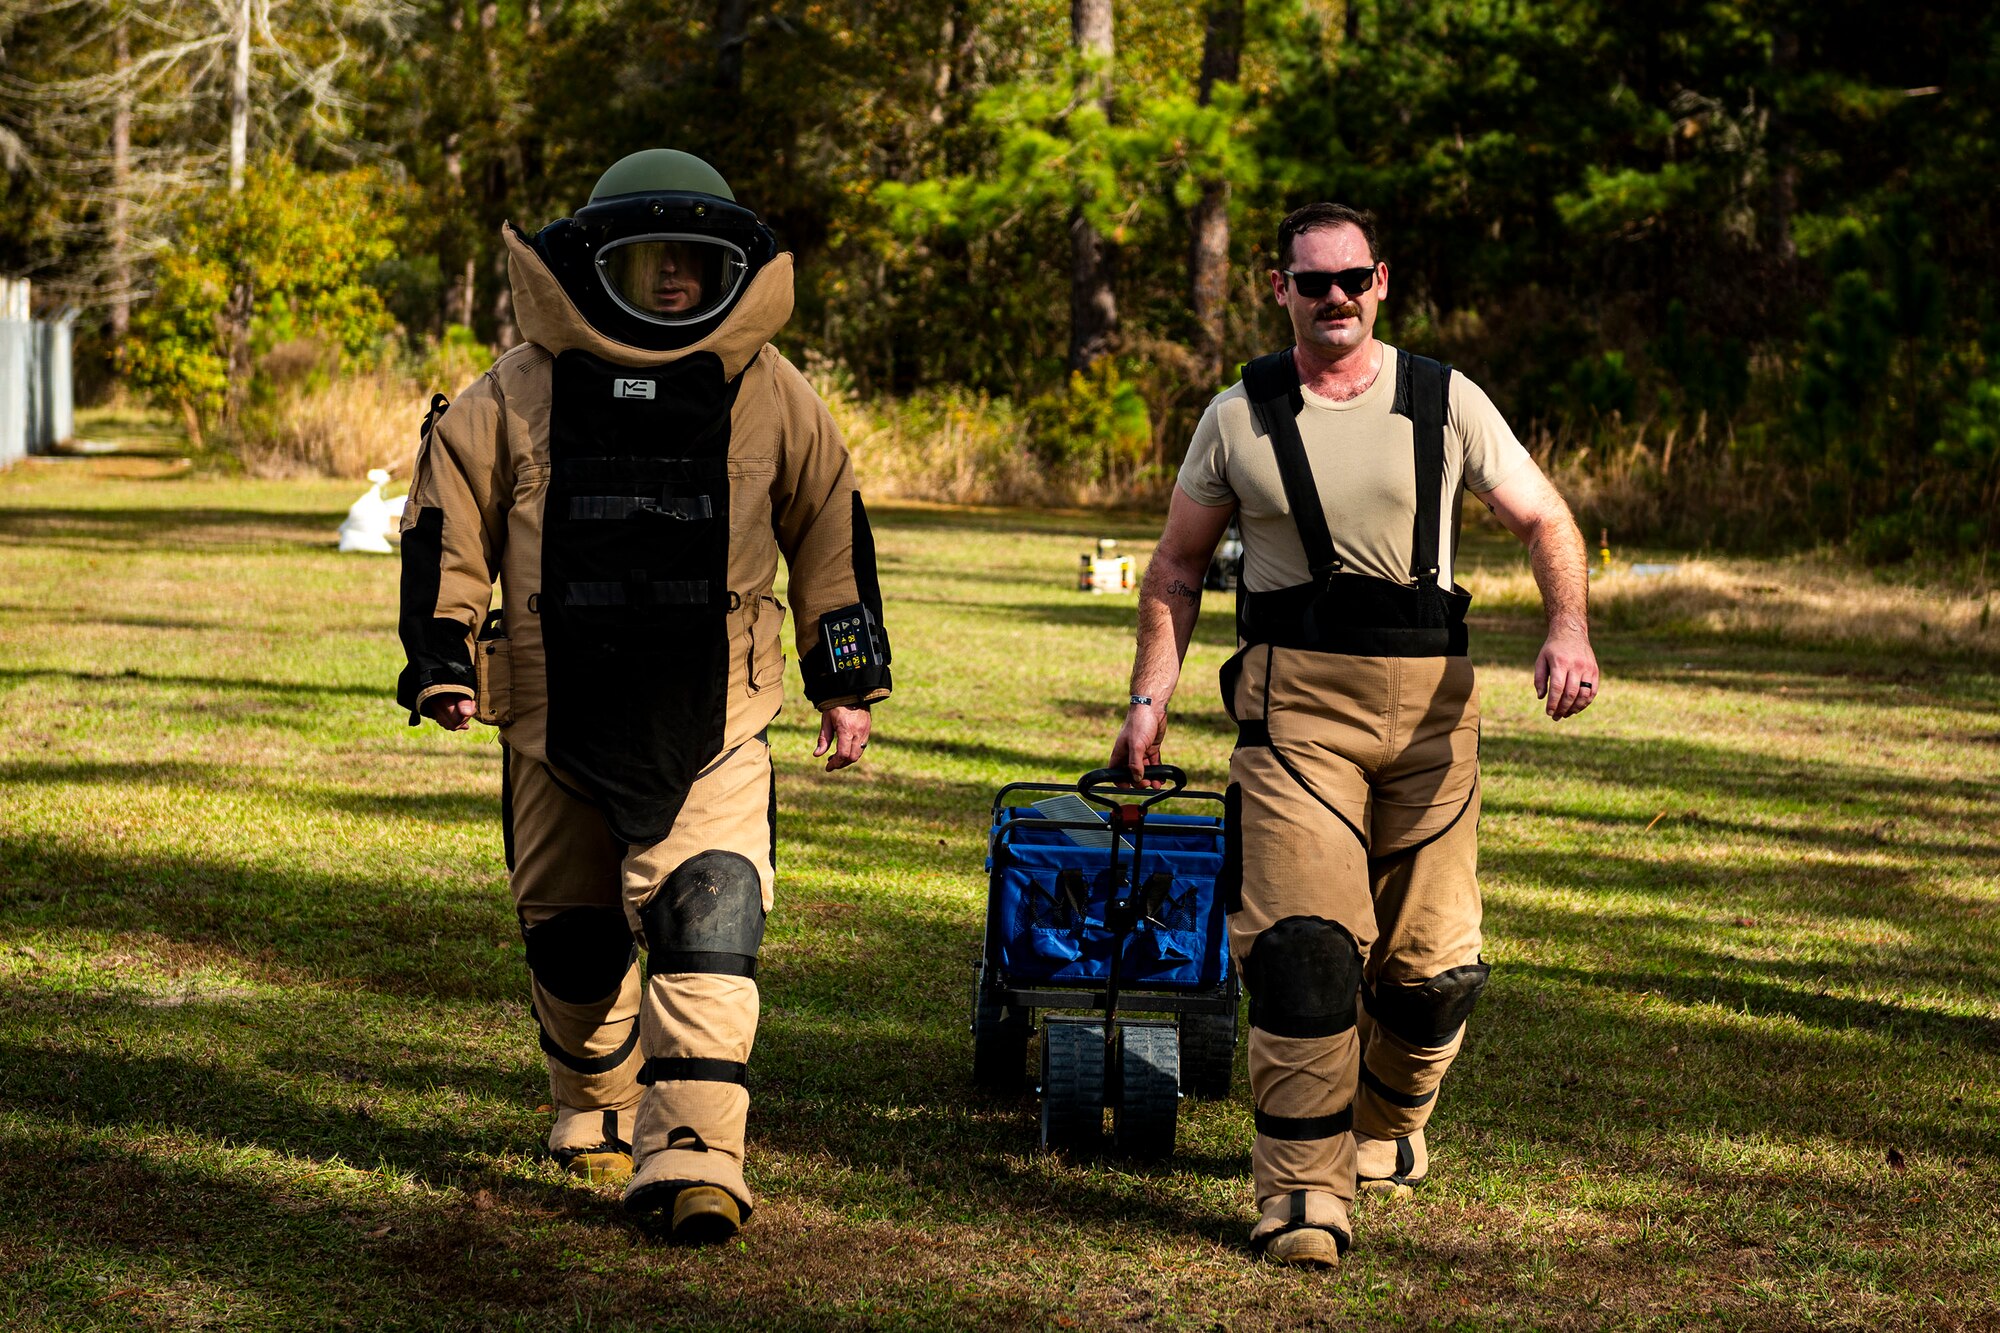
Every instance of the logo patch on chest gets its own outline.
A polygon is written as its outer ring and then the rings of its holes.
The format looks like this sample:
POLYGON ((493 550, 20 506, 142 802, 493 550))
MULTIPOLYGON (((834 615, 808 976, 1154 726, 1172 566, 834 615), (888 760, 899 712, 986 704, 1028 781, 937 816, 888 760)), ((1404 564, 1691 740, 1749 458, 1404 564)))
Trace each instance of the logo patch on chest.
POLYGON ((638 399, 653 400, 656 396, 656 383, 648 379, 631 379, 619 378, 614 380, 613 397, 619 399, 638 399))

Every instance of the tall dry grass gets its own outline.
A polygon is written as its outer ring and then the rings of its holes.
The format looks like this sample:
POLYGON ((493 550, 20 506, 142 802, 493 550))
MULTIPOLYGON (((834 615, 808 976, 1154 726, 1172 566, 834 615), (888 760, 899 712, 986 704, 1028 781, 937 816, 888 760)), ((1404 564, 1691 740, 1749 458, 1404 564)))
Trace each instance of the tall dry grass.
POLYGON ((1026 423, 1009 403, 958 389, 924 390, 898 401, 863 401, 841 366, 808 352, 803 369, 812 386, 826 404, 851 454, 864 488, 871 496, 959 503, 1018 504, 1050 501, 1048 479, 1028 455, 1026 423))
MULTIPOLYGON (((1592 579, 1590 597, 1592 625, 1608 632, 1668 630, 1804 648, 1846 647, 1876 651, 1921 648, 1926 657, 1950 656, 2000 661, 2000 619, 1992 590, 1955 590, 1883 580, 1825 556, 1807 555, 1775 560, 1685 560, 1668 572, 1645 576, 1620 563, 1592 579)), ((1477 567, 1458 576, 1480 605, 1539 614, 1542 603, 1531 574, 1523 567, 1497 572, 1477 567)))
POLYGON ((1714 433, 1705 414, 1692 423, 1651 418, 1627 423, 1614 415, 1585 436, 1558 435, 1542 427, 1523 439, 1532 455, 1567 498, 1589 536, 1607 528, 1616 540, 1648 540, 1688 546, 1716 546, 1736 550, 1772 550, 1809 539, 1810 477, 1801 467, 1787 465, 1727 434, 1714 433))
POLYGON ((858 477, 870 496, 967 504, 1091 507, 1125 505, 1150 494, 1129 478, 1088 476, 1044 461, 1031 447, 1033 429, 1025 411, 1006 400, 953 387, 922 389, 901 399, 862 400, 842 366, 809 352, 804 359, 804 374, 827 405, 854 460, 858 477))
POLYGON ((249 476, 284 479, 311 476, 335 476, 361 479, 378 467, 405 481, 414 462, 420 428, 433 390, 453 394, 485 369, 484 353, 453 342, 436 345, 415 363, 387 359, 372 367, 344 371, 336 354, 316 343, 301 341, 277 345, 258 362, 259 393, 234 424, 228 443, 249 476))

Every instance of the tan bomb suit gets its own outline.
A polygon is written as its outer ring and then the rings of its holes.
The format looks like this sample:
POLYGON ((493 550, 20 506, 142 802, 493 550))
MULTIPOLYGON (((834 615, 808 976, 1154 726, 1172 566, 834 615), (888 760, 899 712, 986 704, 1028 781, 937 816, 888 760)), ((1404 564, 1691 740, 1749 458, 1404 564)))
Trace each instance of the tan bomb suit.
POLYGON ((1476 870, 1479 707, 1462 624, 1469 598, 1449 580, 1449 522, 1468 474, 1481 490, 1526 456, 1482 394, 1438 364, 1384 347, 1384 369, 1373 387, 1346 404, 1306 399, 1287 351, 1249 364, 1243 386, 1217 398, 1196 437, 1180 485, 1202 504, 1237 504, 1246 552, 1237 612, 1242 650, 1223 668, 1223 699, 1239 729, 1228 796, 1234 843, 1224 877, 1241 876, 1230 941, 1251 997, 1250 1074, 1257 1110, 1252 1172, 1259 1214, 1253 1245, 1304 1226, 1327 1230, 1346 1249, 1357 1178, 1356 1134, 1397 1144, 1396 1178, 1422 1177, 1411 1159, 1484 980, 1476 870))
POLYGON ((696 344, 667 354, 616 343, 585 322, 538 252, 509 228, 510 273, 524 345, 508 353, 427 428, 404 518, 403 636, 411 658, 398 695, 413 715, 437 694, 476 695, 479 717, 502 728, 506 846, 557 1119, 548 1143, 559 1159, 632 1151, 628 1206, 657 1206, 691 1184, 719 1185, 748 1216, 752 1200, 742 1172, 748 1065, 759 1008, 754 962, 774 890, 775 792, 765 730, 782 706, 782 605, 772 594, 780 553, 786 559, 808 693, 819 707, 874 702, 890 692, 872 541, 847 455, 825 408, 796 369, 768 345, 793 309, 790 256, 765 263, 721 325, 696 344), (842 668, 822 641, 822 622, 844 617, 875 635, 873 666, 842 668), (494 581, 504 589, 500 612, 487 616, 494 581))

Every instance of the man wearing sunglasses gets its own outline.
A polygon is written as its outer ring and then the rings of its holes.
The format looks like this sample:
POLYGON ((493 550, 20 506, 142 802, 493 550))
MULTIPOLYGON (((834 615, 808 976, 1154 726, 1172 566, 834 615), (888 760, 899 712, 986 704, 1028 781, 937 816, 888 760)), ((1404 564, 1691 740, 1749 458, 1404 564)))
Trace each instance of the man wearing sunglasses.
POLYGON ((1350 1244, 1356 1193, 1403 1196, 1429 1176, 1425 1128, 1489 968, 1482 961, 1476 858, 1479 711, 1463 620, 1471 598, 1452 581, 1461 491, 1472 490, 1528 548, 1549 624, 1533 675, 1548 718, 1560 722, 1592 704, 1600 681, 1586 626, 1586 550, 1569 510, 1478 386, 1444 366, 1380 342, 1373 331, 1390 283, 1370 214, 1323 202, 1297 210, 1281 223, 1270 289, 1291 322, 1295 346, 1247 364, 1243 381, 1214 399, 1197 428, 1142 592, 1131 707, 1110 759, 1134 774, 1160 761, 1166 711, 1199 610, 1204 569, 1232 516, 1239 521, 1244 551, 1238 595, 1239 652, 1222 668, 1222 698, 1239 730, 1227 794, 1228 845, 1221 889, 1232 898, 1231 944, 1251 998, 1250 1073, 1256 1104, 1254 1249, 1273 1262, 1328 1268, 1350 1244))

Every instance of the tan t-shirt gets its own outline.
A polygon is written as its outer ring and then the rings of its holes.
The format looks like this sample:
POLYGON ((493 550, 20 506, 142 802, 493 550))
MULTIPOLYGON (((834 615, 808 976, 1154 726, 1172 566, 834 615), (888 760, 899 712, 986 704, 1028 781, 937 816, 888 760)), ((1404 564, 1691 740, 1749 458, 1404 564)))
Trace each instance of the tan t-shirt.
MULTIPOLYGON (((1410 584, 1416 495, 1412 421, 1394 413, 1397 350, 1383 343, 1383 368, 1368 391, 1344 403, 1306 393, 1298 424, 1336 550, 1347 571, 1410 584)), ((1239 382, 1214 399, 1204 413, 1179 474, 1179 486, 1203 505, 1238 504, 1244 548, 1242 587, 1260 593, 1309 582, 1311 571, 1285 493, 1271 440, 1257 429, 1245 389, 1239 382)), ((1440 520, 1439 581, 1448 588, 1452 580, 1452 541, 1461 486, 1480 494, 1494 489, 1530 458, 1489 398, 1463 374, 1453 372, 1450 382, 1440 520)))

